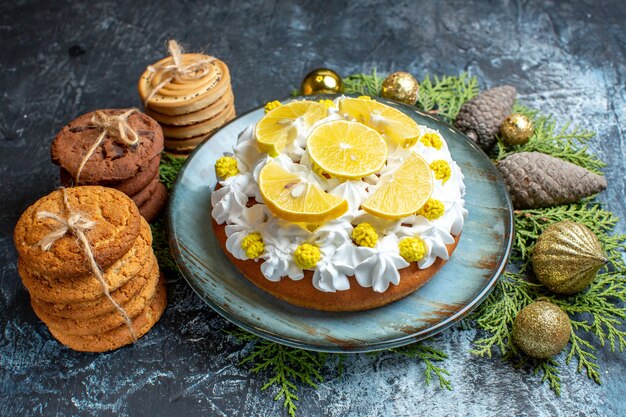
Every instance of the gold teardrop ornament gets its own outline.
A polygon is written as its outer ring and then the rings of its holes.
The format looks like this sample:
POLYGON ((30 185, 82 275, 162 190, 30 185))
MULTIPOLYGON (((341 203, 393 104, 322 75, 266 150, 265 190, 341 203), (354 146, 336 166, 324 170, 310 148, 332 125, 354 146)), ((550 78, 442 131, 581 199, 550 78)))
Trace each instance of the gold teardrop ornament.
POLYGON ((567 221, 561 221, 553 224, 546 228, 540 236, 532 252, 531 257, 534 272, 540 282, 553 292, 560 294, 574 294, 583 290, 594 280, 598 272, 608 261, 604 251, 599 241, 593 232, 583 224, 567 221))

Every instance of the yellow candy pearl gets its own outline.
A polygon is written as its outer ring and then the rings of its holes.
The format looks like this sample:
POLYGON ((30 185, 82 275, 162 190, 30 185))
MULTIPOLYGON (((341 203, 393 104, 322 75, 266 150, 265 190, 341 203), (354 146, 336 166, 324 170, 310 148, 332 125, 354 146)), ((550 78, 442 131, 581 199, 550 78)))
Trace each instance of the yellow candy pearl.
POLYGON ((321 253, 318 246, 306 243, 305 243, 298 246, 294 253, 294 260, 297 266, 302 269, 313 269, 317 264, 321 258, 321 253))
POLYGON ((429 198, 425 204, 416 214, 423 216, 429 220, 433 220, 441 217, 444 213, 445 209, 444 205, 440 200, 429 198))
POLYGON ((239 172, 236 159, 232 157, 228 156, 223 156, 216 161, 215 166, 216 175, 221 179, 225 179, 231 176, 237 175, 239 172))
POLYGON ((259 233, 251 233, 245 237, 242 241, 241 246, 246 252, 246 256, 250 259, 255 259, 259 257, 264 251, 264 243, 262 237, 259 233))
POLYGON ((444 184, 451 176, 451 168, 449 164, 444 160, 437 160, 432 162, 429 166, 434 173, 435 178, 442 181, 444 184))
POLYGON ((417 237, 408 237, 401 240, 398 245, 400 254, 407 262, 415 262, 421 260, 425 256, 426 252, 426 246, 424 242, 421 238, 417 237))
POLYGON ((361 223, 354 228, 352 232, 352 239, 357 245, 371 248, 375 247, 379 237, 375 228, 370 224, 365 222, 361 223))

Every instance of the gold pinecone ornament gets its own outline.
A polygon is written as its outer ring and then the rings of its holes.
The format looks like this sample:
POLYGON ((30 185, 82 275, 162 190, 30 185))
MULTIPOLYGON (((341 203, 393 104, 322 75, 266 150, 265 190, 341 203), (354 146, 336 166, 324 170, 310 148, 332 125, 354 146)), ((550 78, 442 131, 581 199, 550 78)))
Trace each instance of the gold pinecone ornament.
POLYGON ((574 294, 583 290, 594 280, 598 272, 608 261, 599 240, 589 228, 582 224, 569 221, 562 221, 551 225, 543 231, 532 251, 531 258, 533 269, 538 280, 553 292, 560 294, 574 294))
POLYGON ((596 194, 607 188, 606 178, 569 162, 538 152, 519 152, 511 155, 498 162, 498 167, 503 176, 514 206, 517 209, 541 208, 577 202, 583 198, 596 194))
POLYGON ((548 358, 557 354, 563 350, 569 341, 571 330, 571 325, 570 320, 566 313, 558 306, 547 301, 536 301, 531 304, 523 308, 518 314, 513 325, 512 337, 515 344, 528 355, 537 358, 548 358))
POLYGON ((455 126, 473 140, 487 153, 494 146, 497 141, 496 135, 499 133, 500 126, 508 115, 511 113, 516 96, 516 91, 514 87, 510 86, 501 86, 486 90, 462 105, 458 114, 454 122, 455 126))

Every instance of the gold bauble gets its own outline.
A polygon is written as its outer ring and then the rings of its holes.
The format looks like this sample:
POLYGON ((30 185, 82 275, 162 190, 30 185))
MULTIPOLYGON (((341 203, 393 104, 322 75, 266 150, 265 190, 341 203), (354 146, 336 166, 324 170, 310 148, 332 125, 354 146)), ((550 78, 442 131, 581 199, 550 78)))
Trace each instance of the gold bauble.
POLYGON ((342 81, 340 76, 335 71, 325 68, 318 68, 308 73, 304 78, 301 84, 301 91, 303 95, 326 94, 338 94, 342 92, 342 81))
POLYGON ((525 115, 516 113, 508 116, 502 123, 500 127, 500 131, 503 141, 509 145, 521 145, 527 143, 534 132, 533 122, 525 115))
POLYGON ((531 258, 533 269, 539 281, 552 291, 559 294, 574 294, 584 289, 593 281, 600 268, 604 266, 607 262, 605 254, 599 241, 592 231, 583 224, 569 221, 562 221, 551 225, 543 231, 532 251, 531 258))
POLYGON ((415 77, 409 73, 400 71, 391 74, 384 79, 382 86, 381 96, 390 99, 410 105, 414 105, 418 98, 419 84, 415 77))
POLYGON ((557 354, 566 346, 569 340, 571 331, 571 324, 568 316, 561 308, 554 304, 547 301, 536 301, 522 309, 518 314, 513 325, 512 337, 515 344, 523 351, 530 356, 537 358, 547 358, 557 354))

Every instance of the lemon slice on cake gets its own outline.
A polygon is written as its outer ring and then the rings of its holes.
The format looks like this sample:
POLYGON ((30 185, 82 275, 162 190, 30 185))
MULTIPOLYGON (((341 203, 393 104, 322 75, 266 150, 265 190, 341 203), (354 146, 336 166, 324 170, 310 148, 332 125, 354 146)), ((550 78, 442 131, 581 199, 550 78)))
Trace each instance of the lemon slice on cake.
POLYGON ((281 153, 283 149, 297 137, 299 129, 307 129, 320 119, 324 118, 327 114, 327 110, 323 104, 311 101, 294 101, 275 108, 267 113, 257 124, 255 128, 255 136, 260 149, 265 152, 274 157, 281 153))
POLYGON ((375 216, 387 219, 398 219, 412 215, 420 209, 431 196, 434 186, 434 180, 428 163, 415 152, 411 152, 398 169, 385 178, 381 178, 382 183, 366 201, 361 206, 364 210, 375 216))
POLYGON ((370 99, 354 98, 343 98, 339 104, 339 111, 344 114, 374 129, 402 147, 409 147, 414 145, 422 134, 417 123, 407 115, 400 111, 384 104, 370 99))
POLYGON ((326 193, 317 186, 294 174, 287 171, 273 160, 263 167, 260 173, 258 182, 261 194, 268 208, 278 217, 291 222, 319 223, 334 219, 345 213, 348 209, 348 204, 345 199, 326 193))
POLYGON ((387 144, 380 134, 374 130, 360 123, 341 120, 321 124, 312 131, 307 139, 307 150, 312 161, 324 172, 333 177, 349 179, 356 179, 364 177, 379 171, 383 166, 387 157, 387 144))

